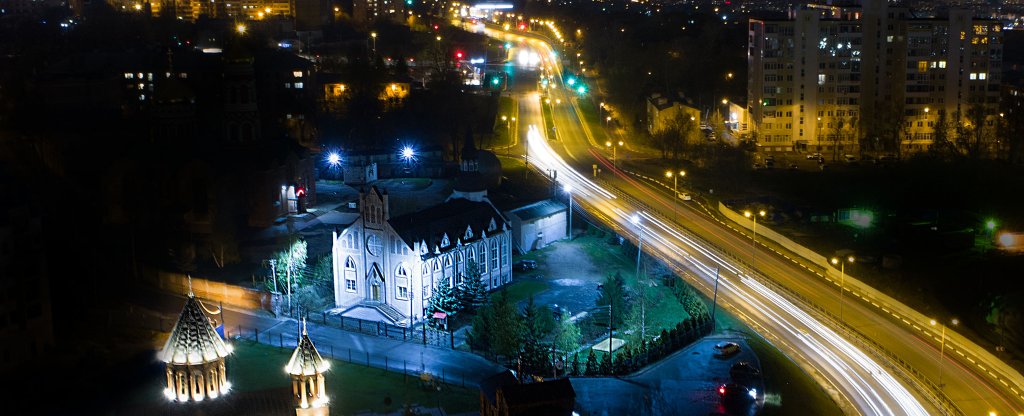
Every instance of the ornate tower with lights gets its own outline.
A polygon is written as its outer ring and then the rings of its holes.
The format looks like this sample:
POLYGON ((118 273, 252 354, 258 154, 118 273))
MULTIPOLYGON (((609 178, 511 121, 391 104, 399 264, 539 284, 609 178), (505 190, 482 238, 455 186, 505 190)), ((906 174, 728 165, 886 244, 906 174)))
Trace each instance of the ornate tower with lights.
POLYGON ((182 311, 163 349, 157 356, 166 364, 166 386, 164 393, 168 400, 179 402, 200 401, 207 399, 214 399, 227 393, 230 389, 230 383, 226 380, 225 357, 232 352, 231 346, 225 343, 217 333, 201 304, 195 297, 190 288, 189 294, 182 311))
POLYGON ((325 391, 325 381, 324 374, 329 368, 329 362, 322 358, 308 336, 304 320, 303 319, 301 332, 295 349, 285 369, 292 379, 293 387, 293 396, 296 401, 296 416, 329 416, 328 398, 325 391))

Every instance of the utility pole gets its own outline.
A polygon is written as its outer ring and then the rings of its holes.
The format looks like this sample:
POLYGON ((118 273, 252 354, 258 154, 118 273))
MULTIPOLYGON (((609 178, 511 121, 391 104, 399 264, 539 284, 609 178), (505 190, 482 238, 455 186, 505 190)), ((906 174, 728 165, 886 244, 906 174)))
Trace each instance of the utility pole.
POLYGON ((274 285, 274 292, 277 293, 278 291, 277 283, 276 278, 276 264, 277 260, 275 259, 270 259, 269 262, 271 266, 272 272, 272 277, 274 285))
POLYGON ((713 332, 716 326, 716 321, 717 297, 718 286, 720 273, 720 266, 716 266, 715 280, 713 302, 713 306, 711 314, 713 332))

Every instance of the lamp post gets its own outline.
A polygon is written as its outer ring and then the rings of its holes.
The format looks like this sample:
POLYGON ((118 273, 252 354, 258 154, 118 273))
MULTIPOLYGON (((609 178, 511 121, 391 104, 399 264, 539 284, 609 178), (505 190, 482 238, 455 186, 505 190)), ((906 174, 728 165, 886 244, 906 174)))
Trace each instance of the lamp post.
POLYGON ((568 197, 569 206, 567 215, 568 217, 568 232, 567 237, 571 242, 573 230, 572 225, 573 202, 572 193, 572 188, 570 184, 566 184, 563 188, 568 197))
POLYGON ((372 48, 373 54, 376 55, 376 45, 377 33, 375 32, 371 32, 372 44, 373 45, 372 48))
MULTIPOLYGON (((941 389, 944 385, 942 382, 942 370, 944 359, 945 332, 947 325, 941 322, 937 322, 937 321, 933 319, 929 322, 933 326, 937 325, 941 325, 940 347, 939 366, 938 385, 941 389)), ((958 319, 955 318, 950 321, 953 326, 957 326, 959 323, 958 319)))
POLYGON ((638 227, 637 233, 638 237, 638 246, 636 272, 636 278, 641 291, 641 340, 645 339, 645 303, 646 293, 645 286, 640 278, 640 269, 642 253, 642 243, 643 227, 639 215, 633 215, 630 220, 635 225, 638 227))
POLYGON ((605 118, 606 122, 606 128, 608 128, 610 124, 610 122, 612 118, 611 116, 608 116, 605 118))
POLYGON ((756 234, 757 216, 765 217, 767 213, 763 210, 760 210, 756 215, 749 211, 745 211, 744 214, 745 217, 753 219, 753 224, 752 247, 752 256, 751 267, 755 267, 756 251, 756 234))
MULTIPOLYGON (((612 160, 613 166, 616 166, 617 156, 617 148, 614 146, 612 141, 606 141, 606 147, 610 148, 612 152, 612 160)), ((619 147, 623 146, 624 142, 620 140, 620 141, 616 142, 619 147)))
POLYGON ((840 322, 843 323, 843 314, 844 296, 845 286, 844 282, 845 278, 845 265, 847 262, 852 263, 856 260, 853 256, 848 256, 844 261, 839 260, 841 259, 835 257, 831 258, 831 263, 834 265, 840 265, 841 275, 839 292, 840 296, 840 306, 839 310, 840 322))

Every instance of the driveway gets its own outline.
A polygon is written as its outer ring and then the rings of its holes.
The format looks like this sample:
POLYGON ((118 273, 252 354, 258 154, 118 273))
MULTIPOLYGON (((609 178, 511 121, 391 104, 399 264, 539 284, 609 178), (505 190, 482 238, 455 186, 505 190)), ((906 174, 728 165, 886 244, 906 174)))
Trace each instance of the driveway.
POLYGON ((588 255, 576 244, 556 243, 551 246, 551 250, 545 253, 546 258, 539 259, 537 271, 532 278, 548 283, 548 289, 535 295, 535 302, 540 305, 558 306, 566 308, 570 316, 575 315, 594 306, 599 294, 596 286, 605 279, 604 274, 594 266, 588 255))
POLYGON ((763 404, 763 383, 760 378, 748 383, 758 390, 756 403, 739 401, 724 406, 718 391, 720 385, 730 382, 729 369, 736 362, 747 361, 760 369, 760 363, 742 337, 727 334, 707 337, 672 355, 632 375, 619 378, 608 377, 594 378, 572 378, 571 382, 576 392, 576 408, 580 415, 691 415, 695 416, 718 415, 754 416, 763 404), (735 342, 741 346, 740 352, 724 359, 715 355, 714 344, 727 341, 735 342))

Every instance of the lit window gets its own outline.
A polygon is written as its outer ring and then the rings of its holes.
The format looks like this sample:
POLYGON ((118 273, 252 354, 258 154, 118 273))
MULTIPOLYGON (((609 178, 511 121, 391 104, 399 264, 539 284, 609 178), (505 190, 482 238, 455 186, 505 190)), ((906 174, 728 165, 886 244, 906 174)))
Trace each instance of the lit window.
POLYGON ((946 68, 946 61, 939 61, 938 66, 940 68, 946 68))
POLYGON ((139 98, 140 101, 144 101, 146 99, 146 95, 145 94, 141 94, 139 98))
POLYGON ((826 81, 826 75, 824 74, 818 74, 818 85, 824 85, 826 81))
POLYGON ((918 71, 921 72, 926 72, 928 67, 928 61, 919 61, 918 64, 918 71))
POLYGON ((298 89, 302 89, 304 87, 304 83, 300 82, 296 82, 295 84, 294 82, 294 88, 298 89))
POLYGON ((147 80, 152 81, 153 79, 153 74, 151 73, 147 73, 147 80))
POLYGON ((124 75, 125 79, 132 79, 134 78, 134 74, 132 73, 125 73, 124 75))
POLYGON ((976 80, 978 74, 976 73, 970 73, 969 75, 969 79, 972 80, 976 80))
POLYGON ((887 36, 887 41, 888 43, 892 43, 894 38, 892 35, 888 35, 890 36, 887 36))
POLYGON ((293 76, 296 78, 301 78, 303 74, 302 71, 293 71, 293 76))
POLYGON ((978 79, 981 80, 985 80, 987 77, 987 73, 979 73, 978 75, 978 79))
POLYGON ((287 88, 291 88, 291 83, 284 83, 284 87, 287 88))
POLYGON ((346 260, 344 270, 345 285, 346 291, 352 292, 356 292, 356 263, 352 257, 348 257, 346 260))

